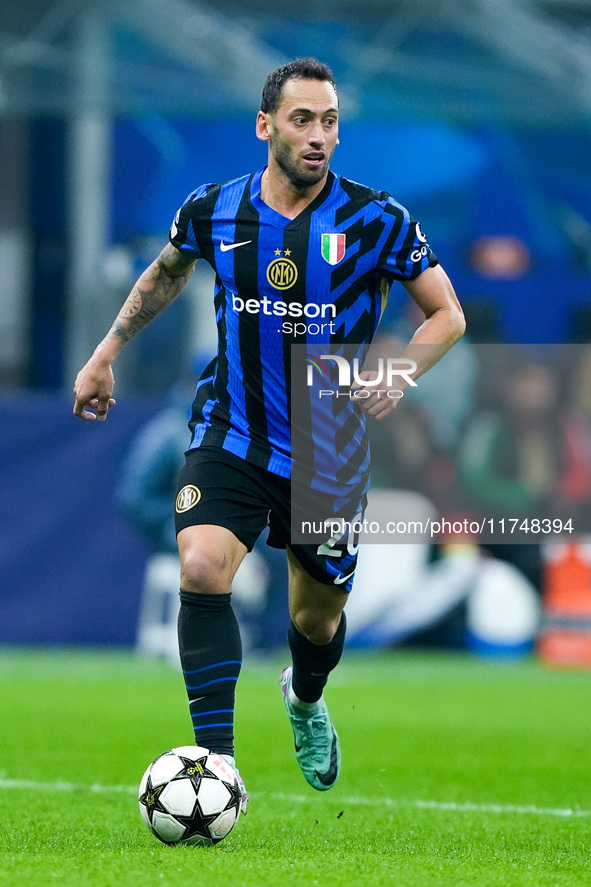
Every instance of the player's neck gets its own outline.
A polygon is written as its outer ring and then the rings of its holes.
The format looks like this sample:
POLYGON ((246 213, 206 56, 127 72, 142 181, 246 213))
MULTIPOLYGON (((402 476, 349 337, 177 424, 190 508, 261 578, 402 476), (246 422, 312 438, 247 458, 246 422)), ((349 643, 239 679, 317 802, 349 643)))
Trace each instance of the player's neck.
POLYGON ((325 186, 328 174, 321 180, 310 188, 302 189, 297 189, 287 177, 274 171, 267 167, 262 175, 260 189, 260 197, 267 205, 280 214, 294 220, 321 192, 325 186))

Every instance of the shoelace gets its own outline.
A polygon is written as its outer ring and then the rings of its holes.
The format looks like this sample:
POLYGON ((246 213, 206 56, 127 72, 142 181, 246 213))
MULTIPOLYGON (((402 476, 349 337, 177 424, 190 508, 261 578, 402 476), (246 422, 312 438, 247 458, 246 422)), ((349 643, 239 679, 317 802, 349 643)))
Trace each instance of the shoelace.
MULTIPOLYGON (((308 718, 294 718, 296 728, 305 736, 307 733, 313 740, 315 748, 310 750, 304 746, 306 752, 318 751, 322 753, 326 753, 330 747, 330 738, 326 733, 326 716, 322 714, 318 714, 308 718)), ((313 760, 314 755, 310 754, 313 760)))

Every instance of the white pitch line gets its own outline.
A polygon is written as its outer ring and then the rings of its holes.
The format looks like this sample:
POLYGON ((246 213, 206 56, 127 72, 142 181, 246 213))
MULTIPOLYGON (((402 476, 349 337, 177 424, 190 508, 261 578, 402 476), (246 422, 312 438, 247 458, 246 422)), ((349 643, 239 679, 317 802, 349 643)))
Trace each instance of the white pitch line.
POLYGON ((63 781, 47 782, 22 779, 12 779, 0 777, 0 790, 7 789, 25 789, 42 792, 47 791, 57 792, 86 793, 138 793, 138 787, 117 785, 116 786, 102 785, 98 783, 90 784, 76 784, 63 781))
MULTIPOLYGON (((527 815, 564 818, 591 818, 591 810, 579 810, 568 808, 539 807, 535 805, 516 805, 506 804, 441 801, 414 799, 373 798, 356 796, 338 796, 339 804, 352 806, 402 808, 443 812, 496 814, 501 815, 527 815)), ((77 784, 64 781, 47 782, 22 779, 12 779, 0 776, 0 790, 23 789, 34 791, 110 794, 114 793, 137 794, 138 786, 90 784, 77 784)), ((267 798, 294 803, 309 803, 317 799, 312 795, 294 794, 271 792, 259 792, 249 795, 253 798, 267 798)))
MULTIPOLYGON (((535 805, 481 804, 470 802, 457 802, 435 801, 415 799, 371 798, 355 796, 346 796, 339 799, 342 804, 354 806, 381 806, 393 808, 406 808, 447 812, 466 812, 547 816, 565 818, 574 817, 586 818, 591 817, 591 810, 575 810, 568 808, 553 808, 539 807, 535 805)), ((268 793, 268 797, 295 803, 303 803, 311 800, 309 796, 275 793, 268 793)))

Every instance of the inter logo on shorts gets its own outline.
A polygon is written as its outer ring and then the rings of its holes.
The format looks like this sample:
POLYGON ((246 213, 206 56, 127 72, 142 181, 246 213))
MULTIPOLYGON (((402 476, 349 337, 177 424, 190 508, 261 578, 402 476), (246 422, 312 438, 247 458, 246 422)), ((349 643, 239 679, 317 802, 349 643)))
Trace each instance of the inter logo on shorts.
POLYGON ((183 513, 189 510, 199 502, 201 498, 201 492, 199 488, 193 485, 185 485, 179 492, 177 496, 175 508, 177 513, 183 513))
POLYGON ((289 259, 280 257, 273 260, 269 265, 267 269, 267 278, 270 284, 275 288, 281 290, 285 290, 291 288, 296 282, 298 275, 298 271, 297 267, 293 261, 289 259))
POLYGON ((343 259, 346 249, 346 234, 332 233, 323 233, 322 237, 321 252, 324 259, 331 265, 336 265, 343 259))

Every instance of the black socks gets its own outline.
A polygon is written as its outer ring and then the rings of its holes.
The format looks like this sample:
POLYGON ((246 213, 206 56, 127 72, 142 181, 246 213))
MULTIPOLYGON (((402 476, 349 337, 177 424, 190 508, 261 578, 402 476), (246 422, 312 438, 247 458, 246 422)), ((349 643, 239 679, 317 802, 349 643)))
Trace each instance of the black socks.
POLYGON ((293 663, 292 690, 296 697, 305 703, 312 703, 319 700, 327 682, 329 673, 336 667, 342 655, 346 631, 346 619, 343 611, 339 626, 331 641, 327 644, 321 645, 314 644, 298 631, 292 621, 288 630, 288 640, 293 663))
POLYGON ((196 744, 222 754, 234 755, 234 735, 233 730, 235 689, 242 662, 242 647, 239 628, 231 603, 231 594, 203 594, 180 590, 181 605, 178 622, 179 647, 182 669, 188 696, 196 744))
MULTIPOLYGON (((234 755, 234 734, 233 730, 235 690, 242 663, 242 648, 239 627, 231 605, 231 594, 203 594, 180 590, 181 605, 178 622, 179 650, 195 736, 196 744, 222 754, 234 755)), ((320 645, 313 644, 290 623, 288 637, 293 663, 292 689, 296 697, 307 704, 320 700, 330 672, 337 666, 343 652, 346 630, 346 620, 343 612, 336 634, 328 644, 320 645)))

